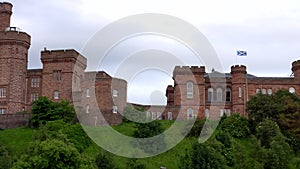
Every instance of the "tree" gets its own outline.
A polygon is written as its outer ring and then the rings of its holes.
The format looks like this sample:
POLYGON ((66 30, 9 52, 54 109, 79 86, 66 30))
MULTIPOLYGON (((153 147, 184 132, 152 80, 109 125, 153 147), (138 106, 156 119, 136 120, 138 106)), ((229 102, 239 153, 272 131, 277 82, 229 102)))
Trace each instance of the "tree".
POLYGON ((264 121, 259 123, 256 128, 257 133, 257 137, 260 141, 262 146, 269 148, 272 141, 273 141, 274 137, 281 134, 279 127, 276 122, 273 121, 269 119, 265 119, 264 121))
POLYGON ((115 167, 113 163, 112 157, 107 153, 105 152, 101 152, 97 154, 95 158, 96 165, 98 169, 114 169, 115 167))
MULTIPOLYGON (((17 161, 13 166, 12 168, 15 169, 45 169, 49 168, 64 169, 74 169, 81 168, 83 163, 82 159, 79 153, 75 148, 70 145, 66 144, 62 141, 53 139, 54 140, 47 140, 40 142, 36 142, 31 145, 24 154, 17 161)), ((93 168, 93 165, 88 167, 93 168)))
POLYGON ((134 105, 127 105, 129 106, 125 107, 124 111, 124 115, 123 120, 125 122, 140 122, 144 123, 147 122, 146 114, 143 110, 142 108, 138 108, 133 106, 134 105))
POLYGON ((31 122, 33 127, 39 127, 42 123, 42 125, 46 124, 47 121, 53 121, 61 119, 68 123, 74 122, 76 115, 74 107, 70 105, 69 101, 63 100, 60 102, 54 102, 50 100, 46 97, 40 97, 38 100, 34 101, 32 107, 31 111, 32 115, 30 121, 31 122))
POLYGON ((234 114, 230 116, 225 118, 220 122, 220 126, 219 127, 225 132, 229 133, 232 137, 239 138, 244 138, 249 136, 250 134, 249 124, 247 119, 238 114, 234 114))
POLYGON ((134 137, 137 138, 148 138, 146 139, 138 139, 136 143, 135 141, 133 144, 141 149, 146 153, 155 153, 165 149, 166 148, 166 144, 164 139, 164 135, 162 134, 163 130, 161 125, 159 121, 153 121, 149 123, 136 123, 136 128, 137 128, 134 132, 134 137))

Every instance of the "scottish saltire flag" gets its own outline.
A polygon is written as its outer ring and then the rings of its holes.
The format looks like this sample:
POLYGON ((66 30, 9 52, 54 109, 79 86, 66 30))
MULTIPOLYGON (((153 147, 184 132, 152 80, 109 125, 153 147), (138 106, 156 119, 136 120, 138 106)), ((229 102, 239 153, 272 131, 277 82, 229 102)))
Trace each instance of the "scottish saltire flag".
POLYGON ((247 51, 241 50, 237 50, 237 56, 247 56, 247 51))

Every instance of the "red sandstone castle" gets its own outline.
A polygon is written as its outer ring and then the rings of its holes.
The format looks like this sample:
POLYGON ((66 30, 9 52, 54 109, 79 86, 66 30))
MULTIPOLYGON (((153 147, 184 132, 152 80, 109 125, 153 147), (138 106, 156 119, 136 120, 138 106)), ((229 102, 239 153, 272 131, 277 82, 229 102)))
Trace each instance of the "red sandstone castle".
MULTIPOLYGON (((10 19, 12 12, 12 4, 4 2, 0 4, 0 75, 0 114, 12 114, 24 111, 29 111, 32 102, 40 96, 46 96, 54 101, 67 100, 72 100, 77 109, 82 113, 82 120, 89 124, 95 125, 102 124, 103 117, 99 115, 99 111, 104 112, 103 116, 108 120, 110 124, 116 124, 121 123, 123 110, 127 103, 127 81, 115 78, 102 71, 98 72, 85 72, 87 62, 86 58, 74 50, 50 50, 44 49, 41 53, 41 61, 43 64, 43 69, 27 69, 28 55, 28 50, 30 46, 31 37, 26 33, 19 30, 18 28, 10 26, 10 19), (88 119, 94 119, 92 122, 88 119)), ((257 77, 246 73, 246 66, 232 66, 230 73, 222 73, 214 71, 208 74, 203 66, 182 67, 176 66, 173 73, 174 85, 169 85, 166 90, 167 106, 145 106, 147 117, 153 119, 174 119, 178 117, 182 119, 199 118, 212 118, 223 115, 224 113, 229 114, 236 112, 246 116, 245 106, 250 96, 260 93, 270 95, 280 89, 286 89, 293 93, 300 94, 300 61, 296 61, 292 63, 293 77, 282 78, 274 77, 257 77)))

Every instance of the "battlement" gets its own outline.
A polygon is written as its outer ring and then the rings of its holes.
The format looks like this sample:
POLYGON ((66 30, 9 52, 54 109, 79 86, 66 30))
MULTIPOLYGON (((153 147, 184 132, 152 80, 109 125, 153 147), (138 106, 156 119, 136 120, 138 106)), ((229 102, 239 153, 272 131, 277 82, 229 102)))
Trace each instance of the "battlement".
POLYGON ((231 74, 238 73, 246 74, 247 73, 246 68, 246 66, 244 65, 235 65, 231 67, 231 74))
POLYGON ((175 68, 173 72, 173 75, 177 75, 182 74, 180 75, 187 74, 196 74, 201 75, 205 74, 205 67, 203 66, 198 67, 200 66, 175 66, 175 68))
POLYGON ((6 13, 4 12, 11 14, 12 14, 12 9, 13 5, 11 3, 7 2, 0 2, 0 12, 2 13, 6 13))
POLYGON ((75 62, 76 61, 83 65, 85 70, 87 59, 78 52, 77 51, 73 49, 55 50, 47 50, 46 48, 42 51, 41 52, 41 60, 44 64, 46 62, 69 61, 71 60, 75 62))
POLYGON ((24 32, 14 31, 3 31, 1 32, 0 30, 0 44, 4 44, 6 43, 10 44, 19 43, 22 45, 24 45, 28 50, 29 46, 30 48, 31 36, 24 32))
POLYGON ((300 60, 296 60, 298 61, 294 61, 292 64, 292 71, 294 71, 300 69, 300 60))

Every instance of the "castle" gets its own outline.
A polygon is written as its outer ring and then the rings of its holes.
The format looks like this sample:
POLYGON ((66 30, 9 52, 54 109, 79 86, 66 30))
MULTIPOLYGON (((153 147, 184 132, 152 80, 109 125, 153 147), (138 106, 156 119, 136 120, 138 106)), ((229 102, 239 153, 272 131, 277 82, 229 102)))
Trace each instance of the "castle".
MULTIPOLYGON (((73 103, 82 114, 82 120, 87 119, 86 122, 92 125, 100 125, 104 123, 98 115, 100 110, 109 124, 121 124, 123 111, 127 104, 127 81, 112 77, 103 71, 91 72, 85 72, 87 59, 79 53, 73 49, 63 50, 50 50, 44 49, 41 53, 41 61, 43 65, 43 69, 28 69, 28 51, 31 41, 31 37, 26 33, 21 31, 16 27, 10 27, 10 20, 12 13, 12 4, 5 2, 0 3, 0 75, 0 114, 8 115, 26 111, 29 112, 33 101, 40 96, 46 96, 54 101, 67 100, 73 100, 73 103), (90 118, 95 119, 91 123, 90 118)), ((229 115, 234 112, 247 116, 245 109, 246 103, 250 97, 258 93, 267 94, 271 95, 280 89, 286 89, 293 93, 299 94, 300 90, 300 60, 292 62, 293 77, 279 78, 281 77, 257 77, 247 73, 246 66, 240 65, 231 66, 231 73, 223 73, 216 71, 207 74, 204 66, 182 66, 184 67, 176 66, 173 72, 174 85, 169 85, 166 90, 167 106, 134 105, 144 107, 146 111, 146 117, 153 119, 172 119, 179 118, 183 119, 200 118, 213 118, 224 115, 224 113, 229 115)), ((4 119, 0 115, 0 122, 4 119)))

